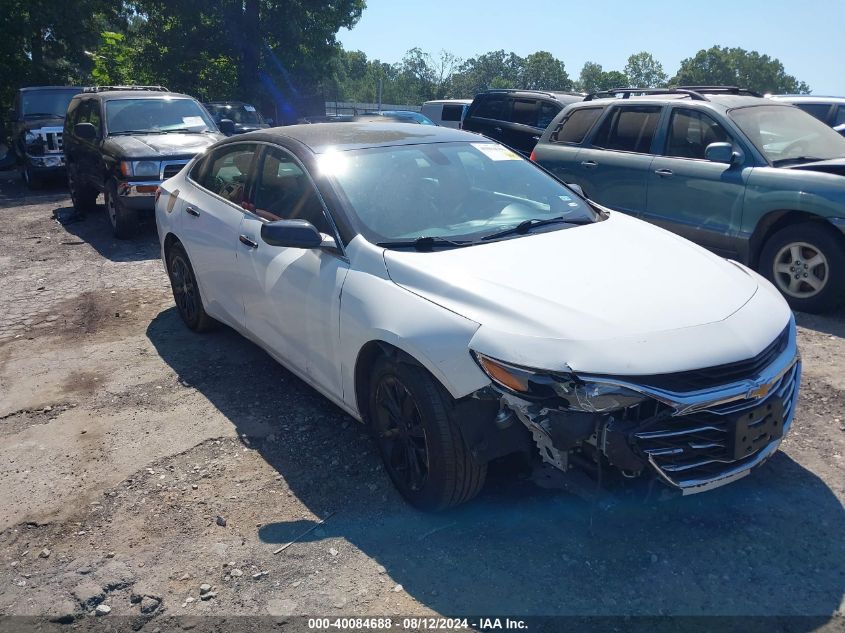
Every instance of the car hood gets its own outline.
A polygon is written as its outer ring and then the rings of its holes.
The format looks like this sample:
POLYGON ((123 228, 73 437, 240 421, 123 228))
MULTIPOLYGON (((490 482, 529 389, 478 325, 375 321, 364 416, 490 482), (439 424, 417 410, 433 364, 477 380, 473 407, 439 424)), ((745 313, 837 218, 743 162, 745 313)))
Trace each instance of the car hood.
POLYGON ((761 324, 741 344, 724 342, 723 347, 703 341, 700 350, 676 361, 661 364, 652 372, 649 365, 613 352, 614 343, 635 342, 651 349, 655 358, 665 352, 655 353, 663 333, 685 331, 724 321, 743 308, 758 291, 760 277, 669 232, 613 211, 605 221, 481 245, 429 253, 387 250, 384 255, 389 277, 398 285, 481 325, 475 349, 504 360, 547 369, 576 369, 605 373, 656 373, 676 370, 684 365, 699 367, 751 356, 771 341, 789 320, 779 296, 774 300, 776 325, 761 324), (736 359, 723 360, 724 353, 739 355, 736 359))
POLYGON ((191 134, 170 133, 166 134, 157 134, 125 136, 112 136, 107 138, 106 143, 109 149, 124 158, 139 158, 192 157, 217 141, 226 138, 221 134, 216 133, 202 134, 191 134))
POLYGON ((837 175, 841 175, 845 176, 845 157, 840 158, 826 160, 789 166, 786 168, 796 170, 817 171, 837 175))

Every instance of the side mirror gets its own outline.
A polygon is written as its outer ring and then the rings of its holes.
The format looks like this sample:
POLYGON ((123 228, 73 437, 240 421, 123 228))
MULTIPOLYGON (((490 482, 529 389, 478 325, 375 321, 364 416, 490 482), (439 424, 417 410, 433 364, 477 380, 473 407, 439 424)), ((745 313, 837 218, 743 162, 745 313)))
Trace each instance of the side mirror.
POLYGON ((731 143, 723 142, 716 142, 708 145, 705 150, 705 157, 708 161, 720 163, 731 164, 739 163, 743 155, 739 152, 735 152, 731 143))
POLYGON ((218 126, 220 130, 224 135, 229 136, 233 135, 235 133, 235 129, 234 122, 230 119, 224 119, 219 120, 218 126))
POLYGON ((571 190, 580 196, 586 199, 587 197, 583 190, 581 186, 575 183, 566 183, 566 186, 571 190))
POLYGON ((97 129, 92 123, 77 123, 74 127, 74 135, 81 139, 91 141, 97 139, 97 129))
POLYGON ((305 220, 279 220, 261 225, 261 237, 265 243, 273 246, 309 249, 320 247, 323 243, 323 237, 313 224, 305 220))

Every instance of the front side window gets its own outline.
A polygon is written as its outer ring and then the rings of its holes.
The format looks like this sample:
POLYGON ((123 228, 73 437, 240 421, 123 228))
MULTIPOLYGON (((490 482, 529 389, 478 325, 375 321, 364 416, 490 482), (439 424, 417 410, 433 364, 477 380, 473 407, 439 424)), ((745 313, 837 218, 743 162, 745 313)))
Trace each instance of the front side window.
POLYGON ((514 99, 513 102, 510 120, 514 123, 536 127, 538 118, 538 105, 536 100, 518 99, 514 99))
POLYGON ((603 108, 584 108, 574 110, 568 115, 564 119, 561 123, 559 128, 552 136, 551 140, 554 142, 570 144, 580 144, 583 140, 603 111, 603 108))
POLYGON ((614 108, 610 114, 603 123, 593 142, 594 146, 604 149, 640 153, 649 153, 661 111, 661 106, 628 106, 614 108))
POLYGON ((666 151, 666 156, 697 159, 705 159, 705 148, 712 143, 721 142, 732 143, 731 139, 722 127, 711 117, 698 111, 682 109, 675 109, 672 114, 670 122, 666 151))
POLYGON ((548 126, 561 110, 562 106, 557 103, 542 101, 540 103, 540 107, 536 127, 544 129, 548 126))
POLYGON ((194 99, 162 97, 161 98, 114 99, 106 102, 106 119, 109 135, 125 134, 178 132, 183 133, 196 133, 216 131, 216 127, 204 109, 194 99))
POLYGON ((200 185, 209 191, 237 205, 243 203, 250 168, 256 149, 256 144, 239 144, 224 147, 218 150, 206 159, 207 163, 201 171, 202 175, 200 185))
POLYGON ((270 221, 298 219, 305 220, 314 225, 321 233, 332 234, 321 200, 311 180, 292 156, 279 149, 273 148, 266 152, 257 173, 257 180, 255 190, 253 213, 270 221))
POLYGON ((834 126, 839 126, 845 124, 845 106, 839 106, 833 123, 834 126))
MULTIPOLYGON (((330 152, 317 157, 321 171, 332 177, 349 204, 354 221, 365 238, 374 243, 414 240, 421 237, 474 241, 504 230, 513 228, 527 220, 549 220, 558 218, 577 224, 593 222, 598 217, 589 205, 562 184, 529 161, 499 144, 481 141, 410 145, 330 152)), ((556 228, 567 225, 561 222, 551 225, 556 228)))
POLYGON ((793 164, 845 157, 845 138, 825 124, 797 108, 777 105, 761 105, 739 108, 729 111, 729 115, 747 137, 774 166, 793 164))
POLYGON ((485 95, 472 111, 470 116, 482 118, 497 119, 502 119, 505 113, 505 108, 507 100, 505 95, 485 95))

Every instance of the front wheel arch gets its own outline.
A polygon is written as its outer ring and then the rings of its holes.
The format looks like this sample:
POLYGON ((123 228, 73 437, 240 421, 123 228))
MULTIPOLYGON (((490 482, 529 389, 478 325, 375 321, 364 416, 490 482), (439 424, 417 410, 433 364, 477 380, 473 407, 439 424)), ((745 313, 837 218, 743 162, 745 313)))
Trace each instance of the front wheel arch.
POLYGON ((759 270, 760 257, 767 241, 775 234, 788 226, 809 223, 818 223, 827 227, 839 236, 845 248, 845 236, 832 225, 823 217, 813 213, 802 211, 784 209, 769 212, 759 220, 749 241, 749 264, 752 269, 759 270))

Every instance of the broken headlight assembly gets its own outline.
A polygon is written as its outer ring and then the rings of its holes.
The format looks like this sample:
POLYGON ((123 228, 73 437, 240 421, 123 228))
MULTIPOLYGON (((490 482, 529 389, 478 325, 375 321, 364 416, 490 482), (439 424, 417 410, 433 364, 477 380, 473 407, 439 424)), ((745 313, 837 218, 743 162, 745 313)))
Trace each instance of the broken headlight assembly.
POLYGON ((631 407, 649 399, 646 395, 618 385, 582 378, 573 373, 543 371, 518 366, 503 362, 473 351, 472 355, 481 368, 497 386, 511 393, 529 400, 540 401, 558 399, 563 408, 590 413, 603 413, 631 407))

